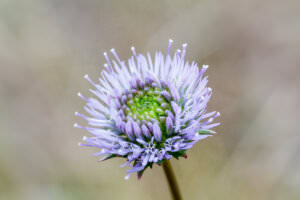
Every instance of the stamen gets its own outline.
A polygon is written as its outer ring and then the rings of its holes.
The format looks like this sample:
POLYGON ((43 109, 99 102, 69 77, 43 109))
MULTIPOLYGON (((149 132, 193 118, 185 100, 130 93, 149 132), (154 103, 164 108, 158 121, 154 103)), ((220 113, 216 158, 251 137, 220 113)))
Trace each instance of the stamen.
POLYGON ((110 50, 111 52, 119 63, 120 65, 124 65, 123 64, 120 59, 114 48, 113 48, 110 50))
POLYGON ((77 94, 77 96, 78 96, 82 98, 83 100, 88 101, 90 101, 88 99, 83 96, 79 91, 77 94))
POLYGON ((107 54, 107 52, 104 52, 104 56, 107 61, 108 64, 110 68, 109 69, 109 70, 111 73, 113 68, 111 62, 107 54))
POLYGON ((173 41, 172 39, 169 39, 169 43, 167 52, 166 56, 168 57, 169 55, 170 49, 172 45, 173 41))
POLYGON ((185 43, 182 45, 182 49, 181 60, 184 61, 184 59, 186 52, 187 43, 185 43))
POLYGON ((200 77, 205 73, 209 66, 207 65, 203 65, 199 73, 200 77))
POLYGON ((86 74, 85 73, 84 78, 90 82, 90 83, 96 87, 98 85, 96 84, 89 78, 88 74, 86 74))
POLYGON ((135 49, 134 45, 133 47, 132 45, 131 50, 137 61, 137 55, 135 49))
POLYGON ((82 139, 84 141, 85 141, 89 138, 87 136, 83 136, 82 139))

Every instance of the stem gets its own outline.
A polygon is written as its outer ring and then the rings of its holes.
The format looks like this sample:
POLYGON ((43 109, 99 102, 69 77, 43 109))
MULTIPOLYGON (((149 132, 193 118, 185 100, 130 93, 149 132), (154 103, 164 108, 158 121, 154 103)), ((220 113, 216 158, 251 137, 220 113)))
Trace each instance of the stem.
POLYGON ((167 178, 170 191, 171 194, 174 200, 182 200, 182 199, 179 188, 178 183, 177 183, 175 175, 170 162, 171 161, 167 160, 163 163, 163 167, 166 177, 167 178))

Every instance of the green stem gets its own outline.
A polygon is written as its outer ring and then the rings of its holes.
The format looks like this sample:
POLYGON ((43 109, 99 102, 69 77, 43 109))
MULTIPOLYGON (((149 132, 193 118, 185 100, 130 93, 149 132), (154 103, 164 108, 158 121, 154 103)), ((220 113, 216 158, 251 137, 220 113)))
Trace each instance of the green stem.
POLYGON ((182 199, 179 188, 178 183, 177 183, 175 175, 170 162, 171 161, 167 160, 163 163, 163 168, 167 179, 168 181, 170 192, 174 200, 182 200, 182 199))

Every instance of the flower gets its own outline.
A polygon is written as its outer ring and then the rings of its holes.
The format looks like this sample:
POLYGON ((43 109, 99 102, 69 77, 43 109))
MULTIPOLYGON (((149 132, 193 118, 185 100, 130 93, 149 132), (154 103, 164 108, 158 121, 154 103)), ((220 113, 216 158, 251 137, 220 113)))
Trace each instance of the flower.
POLYGON ((166 56, 157 51, 153 60, 148 52, 146 56, 137 54, 134 47, 131 48, 133 55, 127 62, 121 61, 114 49, 110 50, 116 60, 111 60, 105 51, 104 55, 107 61, 98 83, 93 82, 88 75, 83 76, 96 88, 90 90, 96 98, 85 98, 81 93, 77 94, 86 102, 85 111, 91 116, 86 116, 75 111, 75 115, 84 118, 90 126, 84 127, 74 123, 74 127, 85 129, 91 133, 91 137, 84 136, 80 146, 96 147, 102 150, 93 155, 97 156, 104 155, 100 160, 101 161, 116 157, 126 158, 127 162, 120 167, 129 166, 125 179, 129 178, 132 173, 137 172, 139 179, 147 167, 152 167, 154 163, 161 164, 167 159, 186 157, 186 151, 199 141, 213 135, 215 132, 209 129, 219 125, 219 123, 212 123, 216 117, 220 116, 219 112, 206 112, 207 104, 212 94, 212 89, 206 86, 208 81, 207 76, 203 76, 208 67, 204 65, 200 70, 195 62, 189 63, 185 61, 186 44, 182 44, 182 49, 175 52, 173 56, 170 55, 170 48, 173 42, 170 38, 166 56))

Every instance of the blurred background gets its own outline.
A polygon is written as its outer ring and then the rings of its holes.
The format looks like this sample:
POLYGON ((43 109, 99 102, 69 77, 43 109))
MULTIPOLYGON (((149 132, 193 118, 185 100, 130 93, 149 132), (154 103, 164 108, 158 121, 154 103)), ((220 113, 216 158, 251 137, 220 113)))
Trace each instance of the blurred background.
POLYGON ((223 124, 216 128, 218 135, 198 143, 188 153, 188 159, 172 160, 185 199, 199 200, 224 199, 237 200, 300 199, 300 136, 299 132, 300 106, 300 2, 291 0, 284 1, 264 0, 241 1, 193 0, 178 1, 172 0, 149 1, 133 0, 126 1, 106 0, 0 0, 0 200, 26 200, 137 199, 170 199, 168 188, 162 169, 158 166, 146 171, 141 181, 137 181, 135 175, 128 181, 124 181, 125 169, 118 168, 125 160, 115 159, 100 163, 92 155, 97 149, 78 147, 77 144, 87 132, 72 127, 74 122, 85 123, 74 115, 74 111, 83 111, 84 102, 75 94, 79 91, 86 96, 92 95, 87 91, 91 86, 82 76, 87 73, 94 81, 98 78, 105 62, 103 52, 115 47, 122 59, 127 59, 131 54, 130 48, 133 44, 139 52, 144 53, 159 50, 166 51, 169 37, 173 39, 175 48, 180 48, 182 43, 188 42, 188 59, 196 61, 199 65, 208 64, 209 86, 213 88, 214 95, 209 105, 209 110, 219 110, 222 115, 218 120, 223 124))

